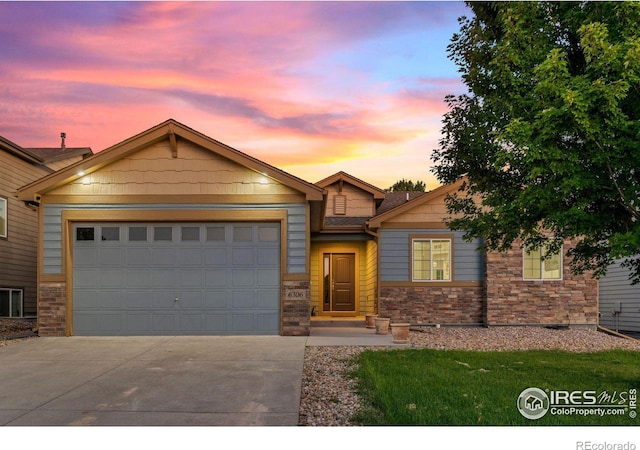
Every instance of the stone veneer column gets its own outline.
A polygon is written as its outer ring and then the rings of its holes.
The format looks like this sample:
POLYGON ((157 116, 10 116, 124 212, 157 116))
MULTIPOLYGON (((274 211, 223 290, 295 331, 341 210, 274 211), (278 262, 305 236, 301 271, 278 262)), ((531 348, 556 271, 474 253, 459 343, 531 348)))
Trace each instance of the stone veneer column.
POLYGON ((43 282, 39 285, 38 308, 38 331, 40 336, 66 336, 66 308, 67 292, 66 283, 62 282, 43 282))
POLYGON ((310 281, 284 281, 282 285, 282 315, 281 319, 283 336, 308 336, 310 333, 310 281))

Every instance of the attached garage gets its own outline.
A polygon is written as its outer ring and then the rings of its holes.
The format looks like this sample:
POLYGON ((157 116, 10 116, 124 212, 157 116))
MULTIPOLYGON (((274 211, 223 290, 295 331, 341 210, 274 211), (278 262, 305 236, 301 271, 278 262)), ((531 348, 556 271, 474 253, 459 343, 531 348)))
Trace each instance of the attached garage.
POLYGON ((279 334, 280 321, 280 232, 278 223, 81 223, 74 225, 73 264, 73 322, 75 335, 128 335, 279 334))
POLYGON ((39 210, 38 326, 40 336, 89 335, 238 335, 259 334, 308 335, 310 326, 310 270, 309 263, 310 233, 320 229, 324 199, 324 190, 204 135, 171 119, 20 189, 17 197, 39 210))

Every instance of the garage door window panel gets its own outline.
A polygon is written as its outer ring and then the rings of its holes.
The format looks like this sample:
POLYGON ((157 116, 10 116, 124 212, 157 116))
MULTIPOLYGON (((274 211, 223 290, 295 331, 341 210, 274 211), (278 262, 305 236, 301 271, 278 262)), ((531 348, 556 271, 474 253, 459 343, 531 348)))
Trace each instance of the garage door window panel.
POLYGON ((116 242, 120 241, 120 228, 118 227, 102 227, 101 230, 101 240, 104 241, 116 241, 116 242))
POLYGON ((181 240, 184 242, 200 242, 200 227, 181 227, 181 240))
POLYGON ((215 227, 207 227, 206 234, 206 238, 207 242, 225 242, 226 236, 225 227, 219 226, 215 227))
POLYGON ((128 240, 131 242, 147 242, 147 227, 135 226, 130 226, 128 229, 128 240))
POLYGON ((154 242, 173 242, 173 227, 167 227, 163 226, 161 227, 154 227, 154 242))

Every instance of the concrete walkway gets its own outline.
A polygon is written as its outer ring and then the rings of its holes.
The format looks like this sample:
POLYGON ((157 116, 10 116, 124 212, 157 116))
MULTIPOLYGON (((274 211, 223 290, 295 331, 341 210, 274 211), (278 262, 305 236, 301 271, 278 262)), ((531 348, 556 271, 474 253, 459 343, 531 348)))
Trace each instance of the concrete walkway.
POLYGON ((0 348, 0 425, 58 426, 63 425, 149 426, 164 425, 189 426, 195 425, 296 426, 298 421, 305 346, 332 346, 339 345, 404 347, 393 343, 391 335, 377 335, 374 330, 362 327, 314 328, 309 337, 253 336, 153 337, 84 337, 38 338, 0 348))

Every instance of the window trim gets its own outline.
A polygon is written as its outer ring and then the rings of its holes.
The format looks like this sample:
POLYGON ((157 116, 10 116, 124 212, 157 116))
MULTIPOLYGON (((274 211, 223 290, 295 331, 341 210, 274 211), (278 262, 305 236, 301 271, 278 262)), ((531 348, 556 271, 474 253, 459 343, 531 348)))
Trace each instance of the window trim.
MULTIPOLYGON (((526 277, 525 265, 526 257, 530 253, 527 249, 523 248, 522 255, 522 277, 523 281, 564 281, 564 260, 563 256, 564 252, 564 242, 559 251, 558 255, 560 260, 559 263, 559 278, 545 278, 545 263, 548 261, 544 259, 540 259, 540 278, 530 278, 526 277)), ((545 249, 547 245, 543 243, 542 248, 545 249)), ((548 241, 555 239, 553 238, 548 238, 548 241)))
POLYGON ((453 256, 454 252, 454 236, 451 234, 433 234, 429 235, 409 235, 409 277, 412 283, 450 283, 454 282, 454 260, 453 256), (449 279, 416 279, 414 276, 414 241, 445 241, 449 242, 449 257, 448 261, 449 265, 449 279))
POLYGON ((24 317, 24 289, 18 288, 6 288, 0 287, 0 291, 5 291, 9 293, 9 316, 0 316, 6 318, 20 318, 24 317), (18 291, 20 294, 20 304, 21 302, 20 309, 21 315, 16 316, 12 315, 13 307, 12 309, 13 293, 18 291))
POLYGON ((4 205, 0 210, 4 212, 3 217, 0 217, 0 219, 4 219, 4 229, 3 231, 0 227, 0 239, 8 239, 8 206, 9 208, 8 200, 5 196, 0 196, 0 203, 3 203, 4 205))

